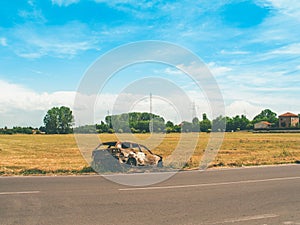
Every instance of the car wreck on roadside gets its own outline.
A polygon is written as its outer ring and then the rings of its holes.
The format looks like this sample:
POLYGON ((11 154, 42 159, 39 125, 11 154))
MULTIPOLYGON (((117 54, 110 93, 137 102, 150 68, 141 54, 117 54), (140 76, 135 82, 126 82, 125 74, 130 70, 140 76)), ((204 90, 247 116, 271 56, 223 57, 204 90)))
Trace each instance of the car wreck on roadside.
POLYGON ((135 168, 148 167, 163 167, 163 163, 162 156, 153 153, 150 149, 143 145, 132 142, 128 142, 113 141, 109 142, 105 142, 98 145, 92 153, 92 165, 93 169, 97 172, 117 172, 126 170, 135 167, 135 168))

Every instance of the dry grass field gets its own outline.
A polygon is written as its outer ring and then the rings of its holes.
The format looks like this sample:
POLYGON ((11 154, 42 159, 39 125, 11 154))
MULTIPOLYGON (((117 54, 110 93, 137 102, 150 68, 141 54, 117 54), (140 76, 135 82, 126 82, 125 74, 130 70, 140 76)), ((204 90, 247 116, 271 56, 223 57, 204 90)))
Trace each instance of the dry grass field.
MULTIPOLYGON (((17 174, 21 175, 36 174, 73 174, 91 172, 86 161, 79 150, 74 135, 0 135, 0 175, 12 175, 17 174)), ((255 134, 248 132, 238 132, 236 133, 226 133, 222 144, 215 159, 210 163, 209 167, 224 167, 279 164, 288 163, 300 163, 300 134, 255 134)), ((184 165, 186 169, 199 167, 199 163, 206 148, 210 134, 205 133, 201 133, 198 140, 191 134, 185 134, 183 146, 192 146, 188 143, 196 142, 195 152, 191 149, 188 150, 193 153, 191 158, 189 153, 179 151, 175 155, 174 150, 178 144, 181 136, 180 134, 171 134, 154 136, 151 140, 147 134, 138 134, 133 137, 146 144, 149 140, 148 146, 152 148, 154 152, 161 155, 166 159, 165 166, 175 167, 182 166, 181 161, 188 162, 184 165), (151 142, 160 143, 156 146, 151 146, 151 142)), ((102 141, 108 141, 117 139, 114 134, 101 134, 100 137, 102 141)), ((89 160, 89 156, 92 150, 85 152, 87 160, 89 160)), ((122 134, 119 138, 128 140, 128 136, 122 134)), ((88 138, 88 135, 82 137, 88 138)))

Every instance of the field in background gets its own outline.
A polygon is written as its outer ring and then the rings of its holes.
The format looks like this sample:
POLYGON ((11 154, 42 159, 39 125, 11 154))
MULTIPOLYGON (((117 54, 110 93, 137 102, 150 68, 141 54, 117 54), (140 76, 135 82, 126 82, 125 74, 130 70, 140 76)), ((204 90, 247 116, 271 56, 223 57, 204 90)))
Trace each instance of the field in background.
MULTIPOLYGON (((0 135, 0 175, 21 174, 73 174, 91 172, 87 162, 83 157, 77 146, 74 135, 0 135)), ((223 143, 215 159, 210 165, 210 167, 223 166, 238 166, 261 165, 292 163, 300 163, 300 134, 255 134, 248 132, 238 132, 234 133, 226 133, 223 143)), ((165 165, 172 167, 184 166, 179 162, 170 156, 179 142, 180 134, 168 134, 162 137, 162 135, 151 137, 154 139, 148 139, 150 134, 137 134, 134 137, 144 144, 148 144, 149 147, 155 147, 154 152, 163 156, 166 160, 165 165), (157 146, 151 146, 151 142, 155 144, 155 138, 161 138, 161 143, 157 146)), ((205 133, 201 133, 196 149, 192 156, 185 165, 185 169, 198 167, 209 138, 209 134, 205 133)), ((102 141, 106 141, 115 140, 115 134, 102 134, 100 136, 102 141)), ((187 146, 196 139, 190 134, 183 134, 187 146)), ((84 154, 85 154, 88 161, 90 153, 93 149, 89 146, 84 154)), ((189 154, 182 152, 181 157, 185 160, 189 158, 189 154)), ((123 140, 129 138, 124 134, 120 136, 123 140)), ((88 139, 90 135, 82 135, 81 137, 88 139)))

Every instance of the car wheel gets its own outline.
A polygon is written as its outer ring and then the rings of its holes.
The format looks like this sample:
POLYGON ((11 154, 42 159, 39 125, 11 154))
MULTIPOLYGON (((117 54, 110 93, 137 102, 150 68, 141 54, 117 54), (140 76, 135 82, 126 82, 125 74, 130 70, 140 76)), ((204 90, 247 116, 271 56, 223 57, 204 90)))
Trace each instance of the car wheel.
POLYGON ((157 164, 157 167, 163 167, 163 163, 162 159, 160 159, 157 164))
POLYGON ((127 164, 131 166, 136 166, 137 164, 137 162, 135 158, 130 158, 127 160, 127 164))

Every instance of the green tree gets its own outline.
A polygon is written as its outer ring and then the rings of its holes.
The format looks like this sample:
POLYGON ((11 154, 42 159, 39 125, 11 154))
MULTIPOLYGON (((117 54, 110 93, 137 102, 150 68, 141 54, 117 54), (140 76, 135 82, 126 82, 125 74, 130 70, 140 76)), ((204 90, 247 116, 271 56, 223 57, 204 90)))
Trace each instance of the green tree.
POLYGON ((187 121, 183 121, 181 124, 181 132, 192 132, 193 130, 193 123, 187 121))
MULTIPOLYGON (((151 120, 152 120, 154 129, 154 132, 163 132, 165 129, 165 123, 164 118, 161 117, 157 115, 144 112, 143 113, 137 112, 132 112, 130 113, 125 113, 117 115, 107 116, 105 117, 105 121, 108 128, 114 129, 115 132, 122 132, 126 133, 130 132, 137 133, 144 133, 149 132, 149 125, 151 120)), ((107 132, 105 131, 103 130, 103 132, 107 132)))
POLYGON ((107 133, 109 128, 109 126, 102 121, 101 122, 100 124, 96 124, 96 126, 97 132, 102 133, 107 133))
POLYGON ((153 118, 153 132, 163 132, 165 129, 165 122, 164 118, 160 117, 157 117, 153 118))
POLYGON ((165 128, 167 133, 170 133, 175 132, 174 123, 170 121, 167 121, 166 124, 166 128, 165 128))
POLYGON ((198 118, 196 117, 192 119, 192 130, 190 131, 195 132, 200 132, 200 122, 198 118))
POLYGON ((166 127, 174 128, 174 123, 171 121, 167 121, 166 123, 166 127))
POLYGON ((112 116, 106 116, 105 119, 105 121, 108 126, 108 128, 112 128, 112 116))
POLYGON ((232 124, 230 124, 227 120, 227 122, 226 126, 228 131, 232 130, 236 131, 239 130, 244 130, 248 129, 250 122, 246 117, 245 115, 241 115, 241 116, 238 115, 234 117, 231 120, 232 124))
POLYGON ((245 115, 240 115, 242 116, 237 115, 231 118, 229 117, 225 117, 226 123, 226 131, 230 131, 229 132, 233 131, 242 130, 247 130, 252 128, 252 124, 251 123, 247 118, 245 115))
POLYGON ((63 106, 62 105, 59 109, 59 115, 58 119, 59 123, 59 133, 62 134, 67 134, 72 132, 72 126, 74 121, 74 117, 73 117, 71 109, 67 107, 63 106))
MULTIPOLYGON (((207 132, 211 130, 211 125, 212 127, 211 121, 205 116, 203 116, 203 120, 201 121, 200 122, 200 130, 203 132, 207 132)), ((206 115, 205 113, 204 115, 206 115)))
POLYGON ((194 117, 192 121, 192 122, 194 125, 198 125, 199 123, 199 119, 196 117, 194 117))
POLYGON ((72 111, 67 107, 63 106, 59 107, 54 107, 47 111, 47 113, 44 118, 44 121, 46 133, 51 134, 67 134, 72 132, 72 127, 74 120, 72 113, 72 111))
POLYGON ((221 115, 219 116, 212 121, 212 131, 216 132, 225 131, 226 131, 226 124, 228 117, 224 117, 221 115))
POLYGON ((262 121, 267 121, 275 125, 275 126, 278 125, 278 121, 277 114, 269 109, 266 109, 264 110, 259 114, 254 117, 253 122, 254 123, 256 123, 262 121))
POLYGON ((54 107, 49 110, 48 111, 44 118, 44 121, 46 133, 50 134, 54 134, 58 133, 58 129, 59 123, 58 118, 59 112, 58 114, 59 109, 58 107, 54 107))

